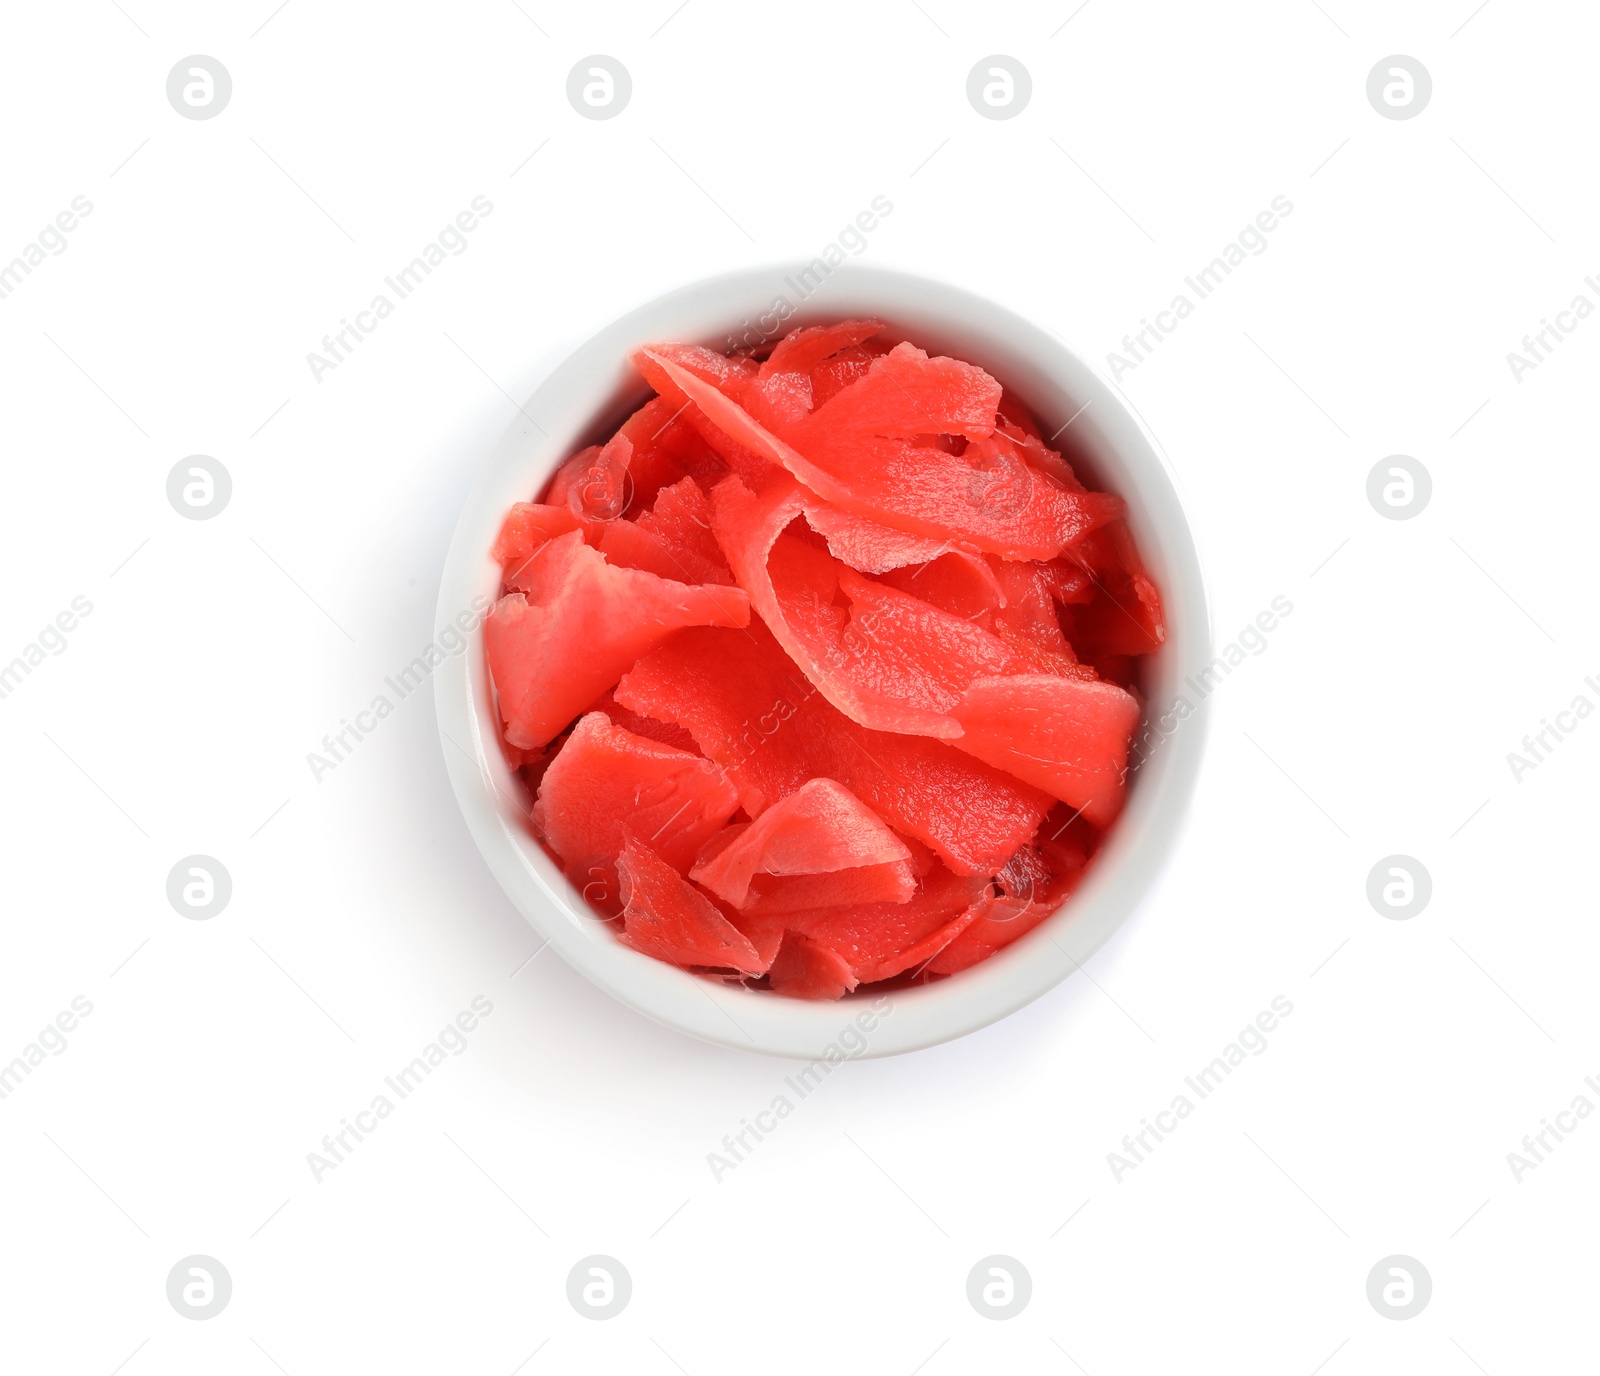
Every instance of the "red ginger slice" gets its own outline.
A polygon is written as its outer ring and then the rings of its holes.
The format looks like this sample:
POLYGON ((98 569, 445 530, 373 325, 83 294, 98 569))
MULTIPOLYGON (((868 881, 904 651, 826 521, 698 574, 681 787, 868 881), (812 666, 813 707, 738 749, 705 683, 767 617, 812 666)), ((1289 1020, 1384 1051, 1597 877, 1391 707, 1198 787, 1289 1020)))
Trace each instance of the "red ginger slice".
POLYGON ((692 478, 685 478, 657 492, 649 510, 637 518, 638 527, 657 537, 673 549, 693 556, 719 571, 719 576, 701 581, 732 581, 726 558, 711 529, 711 511, 709 502, 700 486, 692 478))
POLYGON ((900 345, 876 362, 867 374, 790 429, 790 443, 762 426, 731 397, 654 350, 643 353, 716 426, 739 445, 787 469, 813 493, 843 509, 912 534, 953 540, 1012 559, 1050 559, 1076 538, 1122 513, 1121 500, 1107 493, 1069 492, 1037 475, 1022 459, 998 453, 979 461, 938 446, 916 443, 917 435, 957 434, 979 439, 993 433, 999 388, 981 369, 947 358, 932 359, 910 345, 900 345))
POLYGON ((729 467, 682 413, 686 409, 681 396, 675 403, 658 395, 633 413, 605 446, 590 446, 567 458, 552 478, 543 499, 547 505, 564 507, 585 518, 612 519, 621 516, 631 517, 649 508, 659 491, 689 475, 709 486, 726 474, 729 467))
POLYGON ((1074 809, 1059 803, 1044 820, 1036 834, 995 875, 996 880, 1005 896, 1022 898, 1055 907, 1074 891, 1100 841, 1100 833, 1074 809))
POLYGON ((848 347, 813 367, 811 377, 813 408, 820 406, 846 387, 864 377, 876 359, 889 352, 893 345, 880 337, 875 337, 862 344, 848 347))
POLYGON ((814 435, 829 430, 841 435, 910 439, 922 435, 960 435, 975 441, 993 434, 1002 387, 980 367, 948 357, 932 357, 909 343, 901 343, 872 365, 866 376, 827 402, 828 417, 806 427, 814 435))
POLYGON ((759 364, 743 356, 729 357, 699 346, 666 344, 639 350, 632 359, 646 380, 681 419, 688 423, 716 453, 724 466, 755 481, 771 466, 771 459, 758 449, 754 449, 713 420, 704 408, 710 397, 735 407, 741 413, 746 391, 756 377, 759 364))
POLYGON ((1069 643, 1062 639, 1058 648, 1048 648, 1017 632, 1006 622, 996 617, 992 625, 993 632, 1029 665, 1027 672, 1069 678, 1080 678, 1093 681, 1099 676, 1094 668, 1077 661, 1069 643))
POLYGON ((1085 605, 1072 607, 1069 614, 1071 636, 1081 657, 1094 663, 1113 655, 1141 655, 1155 652, 1165 640, 1164 612, 1159 591, 1146 573, 1126 524, 1120 521, 1094 532, 1067 550, 1067 561, 1083 570, 1092 582, 1093 593, 1085 605))
POLYGON ((742 395, 736 398, 760 424, 779 434, 801 421, 814 407, 812 369, 842 349, 858 345, 880 331, 883 325, 877 320, 866 319, 795 329, 778 342, 754 379, 747 384, 742 395))
POLYGON ((629 437, 634 449, 629 469, 633 496, 624 515, 633 517, 650 508, 661 490, 677 483, 687 475, 709 487, 726 474, 727 465, 683 413, 682 405, 656 395, 626 420, 619 432, 629 437))
POLYGON ((958 745, 964 750, 1082 810, 1085 820, 1102 827, 1115 818, 1122 806, 1128 746, 1140 715, 1139 703, 1114 683, 1044 673, 975 679, 950 713, 965 729, 958 745))
POLYGON ((510 582, 529 558, 552 539, 579 530, 587 530, 589 524, 564 505, 555 505, 519 502, 512 506, 505 517, 491 550, 492 557, 501 564, 506 581, 510 582))
POLYGON ((594 464, 601 451, 601 445, 590 445, 576 452, 561 463, 547 485, 543 495, 545 504, 562 507, 576 512, 576 505, 580 499, 574 495, 574 490, 594 464))
POLYGON ((728 919, 753 945, 763 963, 768 966, 773 962, 781 945, 785 931, 782 918, 752 914, 733 909, 723 912, 728 919))
POLYGON ((599 538, 591 541, 613 566, 645 570, 667 580, 690 585, 731 584, 733 579, 725 564, 716 564, 702 558, 690 550, 678 547, 637 523, 625 519, 605 523, 597 532, 599 538))
POLYGON ((698 862, 689 877, 739 908, 750 906, 752 881, 757 874, 814 877, 867 868, 889 867, 902 883, 895 885, 908 899, 913 889, 909 849, 877 815, 843 786, 830 778, 815 778, 777 803, 713 854, 698 862))
POLYGON ((1004 606, 993 613, 992 624, 1005 626, 1035 645, 1071 660, 1075 657, 1062 632, 1052 591, 1054 581, 1040 564, 1012 562, 995 559, 990 566, 1004 593, 1004 606))
POLYGON ((957 873, 991 876, 1033 832, 1052 803, 1047 794, 942 743, 926 738, 870 731, 848 720, 813 688, 759 620, 743 631, 706 629, 685 630, 641 660, 617 686, 616 699, 629 709, 686 727, 707 756, 721 765, 739 789, 744 808, 753 818, 815 777, 838 780, 901 834, 925 842, 957 873))
POLYGON ((1091 576, 1083 569, 1065 558, 1036 566, 1041 579, 1054 599, 1064 606, 1080 605, 1091 600, 1094 594, 1094 586, 1091 576))
MULTIPOLYGON (((923 564, 938 559, 952 549, 950 540, 913 535, 833 506, 818 499, 808 498, 804 505, 807 521, 817 533, 823 536, 831 553, 860 572, 876 574, 911 565, 923 564)), ((959 553, 953 556, 981 563, 981 559, 959 553)))
POLYGON ((995 880, 1004 896, 1035 899, 1036 893, 1045 890, 1053 878, 1052 870, 1034 841, 1022 847, 996 874, 995 880))
POLYGON ((1011 563, 963 549, 953 541, 909 534, 809 497, 802 508, 808 524, 823 538, 831 554, 860 573, 891 576, 882 581, 971 620, 980 607, 999 609, 1008 599, 996 570, 1030 570, 1034 564, 1011 563), (931 568, 936 576, 922 584, 922 575, 931 568), (941 595, 964 605, 948 605, 941 595))
POLYGON ((850 627, 855 637, 847 636, 847 644, 879 691, 945 717, 975 678, 1021 672, 1032 667, 1031 661, 1005 640, 966 619, 943 611, 919 598, 865 578, 846 567, 838 569, 838 584, 850 603, 850 627))
POLYGON ((754 379, 742 399, 743 407, 757 423, 774 434, 784 433, 810 413, 813 407, 812 383, 808 374, 797 372, 782 372, 769 377, 754 379))
POLYGON ((870 903, 898 904, 907 900, 915 889, 916 881, 908 861, 897 861, 830 872, 758 879, 752 887, 749 901, 742 911, 757 917, 774 916, 843 905, 870 903))
POLYGON ((563 862, 568 876, 596 908, 614 913, 618 894, 614 865, 627 837, 637 838, 674 869, 687 873, 701 847, 724 827, 738 806, 738 791, 718 766, 698 755, 624 729, 597 710, 583 717, 542 777, 533 811, 533 823, 563 862))
POLYGON ((783 372, 811 373, 818 365, 850 346, 860 344, 881 332, 884 323, 876 318, 864 317, 827 325, 803 327, 793 330, 776 344, 768 358, 760 367, 759 377, 764 378, 783 372))
POLYGON ((793 931, 785 931, 768 973, 773 990, 786 996, 814 1000, 835 1000, 854 989, 858 982, 846 961, 834 952, 793 931))
POLYGON ((1081 493, 1087 490, 1061 452, 1051 449, 1035 432, 1020 426, 1003 415, 998 415, 995 433, 983 443, 993 454, 1017 459, 1046 476, 1057 486, 1071 492, 1081 493))
POLYGON ((988 630, 895 589, 869 581, 807 543, 777 534, 804 505, 794 485, 777 480, 758 496, 732 476, 713 492, 713 523, 737 576, 763 621, 821 694, 850 719, 873 730, 937 737, 1083 810, 1089 821, 1104 825, 1121 807, 1128 743, 1139 716, 1138 702, 1120 686, 1097 681, 1072 661, 1064 641, 1059 653, 988 630), (851 603, 848 615, 836 605, 836 591, 851 603))
POLYGON ((639 952, 679 966, 730 969, 746 975, 762 975, 768 967, 749 940, 728 921, 713 903, 649 848, 630 838, 617 862, 625 893, 623 942, 639 952))
POLYGON ((616 701, 613 690, 609 690, 591 705, 590 711, 604 713, 614 725, 639 736, 646 737, 695 755, 701 754, 695 740, 684 728, 674 723, 659 721, 626 708, 616 701))
POLYGON ((790 478, 778 478, 757 495, 732 476, 713 490, 713 525, 738 580, 762 619, 810 680, 834 706, 861 725, 877 730, 955 739, 962 730, 946 713, 973 678, 1027 668, 1028 663, 981 627, 896 590, 870 583, 823 551, 781 533, 805 506, 805 494, 790 478), (836 604, 841 590, 853 605, 848 614, 836 604))
POLYGON ((970 967, 1027 934, 1055 913, 1081 882, 1089 859, 1098 842, 1096 832, 1058 806, 1046 820, 1038 834, 1001 872, 1002 894, 987 894, 974 906, 971 923, 927 965, 928 974, 949 975, 970 967))
POLYGON ((983 960, 1036 928, 1057 910, 1056 905, 1034 902, 1021 898, 990 894, 983 897, 973 906, 966 927, 927 963, 926 972, 935 975, 947 975, 957 973, 983 960))
POLYGON ((581 530, 550 540, 527 561, 518 576, 525 591, 508 594, 494 607, 485 624, 487 654, 508 741, 526 750, 545 744, 617 680, 640 657, 682 627, 701 625, 740 627, 749 622, 748 602, 743 592, 731 587, 685 585, 639 570, 614 567, 584 542, 581 530))
MULTIPOLYGON (((943 610, 983 625, 991 625, 993 614, 1005 606, 1006 595, 987 557, 976 558, 952 551, 918 564, 885 570, 879 577, 880 582, 922 599, 943 610)), ((840 550, 833 551, 850 562, 840 550)))
POLYGON ((994 435, 1000 386, 981 369, 947 358, 933 358, 904 343, 874 364, 865 376, 819 407, 787 438, 834 489, 817 488, 813 477, 796 474, 830 501, 910 531, 954 538, 1010 559, 1052 557, 1067 543, 1120 512, 1120 500, 1108 494, 1072 493, 1036 477, 1008 439, 994 435), (970 443, 959 454, 926 438, 941 435, 963 435, 970 443))
POLYGON ((1044 572, 1051 566, 999 560, 996 556, 973 557, 950 553, 921 566, 888 570, 876 581, 911 595, 991 631, 1038 670, 1072 676, 1095 677, 1092 670, 1079 665, 1058 621, 1052 593, 1059 582, 1044 572))
MULTIPOLYGON (((659 344, 640 351, 634 361, 653 386, 658 381, 651 368, 651 360, 663 360, 714 386, 718 391, 735 400, 741 397, 752 380, 759 374, 760 366, 755 360, 743 355, 726 355, 699 345, 677 344, 659 344)), ((667 392, 658 387, 664 396, 667 392)))
POLYGON ((1003 389, 997 408, 997 426, 1008 425, 1020 431, 1026 436, 1042 442, 1042 432, 1036 420, 1029 409, 1011 391, 1003 389))
POLYGON ((982 878, 960 878, 938 864, 906 903, 855 905, 792 915, 784 919, 788 927, 838 956, 861 984, 886 979, 919 965, 935 956, 969 925, 976 913, 973 907, 985 890, 982 878))
POLYGON ((1136 701, 1119 687, 1092 681, 1092 674, 1074 663, 1063 640, 1059 653, 1046 650, 1001 629, 1000 635, 898 590, 866 579, 805 542, 776 534, 804 504, 793 485, 775 482, 758 496, 730 477, 713 494, 714 526, 755 609, 813 685, 842 713, 869 729, 937 737, 1076 806, 1085 806, 1092 821, 1108 820, 1119 809, 1128 738, 1139 715, 1136 701), (848 614, 837 605, 840 594, 850 602, 848 614))
MULTIPOLYGON (((506 586, 513 591, 525 588, 523 570, 531 556, 551 540, 573 531, 582 531, 584 542, 600 550, 612 565, 645 570, 672 581, 694 584, 713 583, 732 584, 732 575, 707 529, 704 540, 686 536, 673 521, 602 520, 581 515, 564 506, 516 503, 508 513, 490 553, 502 564, 506 586)), ((692 479, 684 478, 681 482, 700 494, 692 479)), ((701 510, 706 510, 704 495, 699 495, 701 510)))
POLYGON ((629 504, 633 493, 633 480, 630 470, 633 458, 633 444, 627 432, 620 430, 602 447, 589 446, 563 463, 552 480, 548 497, 550 504, 563 505, 580 517, 604 521, 620 517, 629 504))

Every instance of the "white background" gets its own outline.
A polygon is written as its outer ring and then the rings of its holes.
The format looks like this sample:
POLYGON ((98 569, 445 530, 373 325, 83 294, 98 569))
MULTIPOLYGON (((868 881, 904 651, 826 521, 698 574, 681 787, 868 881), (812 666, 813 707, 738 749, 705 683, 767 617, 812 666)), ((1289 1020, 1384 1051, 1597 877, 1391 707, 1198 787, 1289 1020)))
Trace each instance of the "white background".
POLYGON ((21 1372, 815 1372, 1491 1372, 1568 1368, 1591 1351, 1598 1124, 1586 1122, 1518 1182, 1505 1157, 1600 1074, 1592 870, 1594 719, 1517 783, 1505 757, 1600 671, 1592 610, 1595 318, 1518 383, 1505 356, 1600 274, 1592 143, 1600 20, 1580 3, 1043 3, 616 4, 218 5, 86 0, 7 9, 0 75, 6 146, 0 261, 82 194, 95 209, 0 307, 5 499, 0 509, 0 661, 19 653, 79 594, 94 611, 0 706, 5 872, 0 1058, 14 1055, 79 994, 95 1011, 0 1107, 0 1366, 21 1372), (645 1023, 549 957, 488 876, 453 806, 426 690, 318 784, 304 757, 428 642, 442 552, 478 459, 542 371, 605 320, 672 286, 737 265, 815 254, 879 194, 894 202, 865 255, 979 290, 1052 328, 1096 366, 1279 194, 1294 213, 1122 386, 1171 456, 1205 562, 1220 645, 1281 594, 1295 611, 1214 697, 1211 746, 1189 829, 1153 897, 1082 975, 1000 1026, 931 1052, 846 1066, 719 1184, 705 1157, 780 1090, 791 1065, 702 1045, 645 1023), (315 381, 305 357, 480 193, 494 213, 343 365, 315 381), (1269 1043, 1120 1183, 1106 1158, 1278 994, 1295 1005, 1269 1043), (478 994, 495 1010, 454 1057, 320 1183, 305 1159, 478 994), (568 69, 593 52, 627 65, 634 96, 617 119, 580 120, 564 96, 568 69), (228 467, 234 496, 216 520, 181 520, 164 496, 168 469, 198 452, 228 467), (593 1252, 623 1261, 635 1294, 613 1321, 580 1318, 564 1296, 568 1269, 593 1252), (1386 521, 1366 501, 1367 471, 1394 452, 1419 458, 1435 488, 1420 518, 1386 521), (168 869, 198 851, 228 867, 234 896, 210 922, 178 917, 164 895, 168 869), (1427 866, 1434 897, 1418 918, 1386 921, 1364 897, 1372 864, 1399 851, 1427 866), (981 120, 964 97, 968 70, 994 52, 1028 67, 1033 100, 1014 120, 981 120), (965 1300, 967 1271, 991 1252, 1025 1264, 1034 1299, 1013 1321, 985 1320, 965 1300), (1433 100, 1417 119, 1380 119, 1364 94, 1368 70, 1394 52, 1427 65, 1433 100), (164 96, 168 70, 197 52, 227 65, 233 99, 214 120, 182 120, 164 96), (1394 1252, 1420 1259, 1434 1280, 1428 1309, 1397 1323, 1367 1303, 1368 1270, 1394 1252), (167 1272, 195 1252, 227 1266, 232 1303, 203 1323, 168 1305, 167 1272))

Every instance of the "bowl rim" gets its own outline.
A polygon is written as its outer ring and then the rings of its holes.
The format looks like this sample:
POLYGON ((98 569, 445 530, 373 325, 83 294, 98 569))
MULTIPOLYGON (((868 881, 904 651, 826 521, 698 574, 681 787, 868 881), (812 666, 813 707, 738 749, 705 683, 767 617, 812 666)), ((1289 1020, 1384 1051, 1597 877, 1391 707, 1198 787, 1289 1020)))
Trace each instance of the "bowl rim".
POLYGON ((573 967, 616 999, 664 1025, 720 1046, 824 1063, 905 1053, 961 1037, 1021 1010, 1078 970, 1138 908, 1178 839, 1202 764, 1208 712, 1192 675, 1211 658, 1211 618, 1200 561, 1171 466, 1133 405, 1052 332, 965 288, 899 270, 850 261, 835 266, 818 259, 744 268, 689 282, 614 318, 565 357, 534 389, 488 455, 473 456, 479 470, 453 530, 440 581, 435 630, 466 634, 468 651, 447 657, 432 675, 441 749, 458 805, 481 854, 501 887, 532 927, 573 967), (1155 740, 1131 778, 1127 804, 1078 889, 1058 911, 1023 938, 961 974, 921 987, 854 995, 834 1004, 797 1000, 699 977, 629 949, 595 916, 532 835, 520 785, 499 746, 480 628, 501 579, 488 551, 507 507, 539 491, 557 465, 646 386, 626 360, 638 345, 666 340, 716 343, 730 327, 775 338, 801 322, 871 314, 930 352, 947 351, 986 367, 1046 421, 1063 413, 1075 429, 1073 462, 1128 500, 1130 527, 1163 596, 1169 639, 1148 661, 1143 741, 1155 740))

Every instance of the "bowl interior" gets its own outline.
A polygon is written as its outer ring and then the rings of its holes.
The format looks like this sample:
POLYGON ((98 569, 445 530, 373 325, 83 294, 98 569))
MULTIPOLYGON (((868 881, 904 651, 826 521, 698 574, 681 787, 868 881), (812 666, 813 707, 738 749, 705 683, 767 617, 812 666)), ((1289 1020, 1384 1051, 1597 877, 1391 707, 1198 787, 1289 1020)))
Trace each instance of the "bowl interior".
POLYGON ((1126 806, 1076 895, 1044 924, 983 963, 935 984, 881 994, 868 990, 833 1004, 810 1003, 700 978, 630 950, 589 909, 532 835, 525 787, 502 757, 480 634, 469 653, 451 658, 435 675, 437 711, 452 783, 470 829, 490 868, 520 911, 566 960, 615 997, 668 1026, 722 1045, 810 1059, 893 1054, 951 1039, 1014 1012, 1074 972, 1135 908, 1174 841, 1198 771, 1205 715, 1185 680, 1209 659, 1209 619, 1195 547, 1170 476, 1142 428, 1118 396, 1052 334, 977 296, 927 279, 850 263, 820 274, 816 263, 729 273, 667 294, 612 322, 577 350, 538 387, 487 460, 460 518, 444 568, 437 618, 440 627, 487 607, 498 593, 501 572, 488 553, 507 507, 540 491, 561 461, 583 445, 602 440, 650 393, 627 359, 641 344, 694 341, 722 350, 780 336, 796 325, 860 315, 879 315, 897 337, 983 366, 1034 411, 1044 431, 1091 484, 1125 497, 1131 531, 1164 599, 1169 639, 1146 663, 1141 686, 1148 702, 1126 806))

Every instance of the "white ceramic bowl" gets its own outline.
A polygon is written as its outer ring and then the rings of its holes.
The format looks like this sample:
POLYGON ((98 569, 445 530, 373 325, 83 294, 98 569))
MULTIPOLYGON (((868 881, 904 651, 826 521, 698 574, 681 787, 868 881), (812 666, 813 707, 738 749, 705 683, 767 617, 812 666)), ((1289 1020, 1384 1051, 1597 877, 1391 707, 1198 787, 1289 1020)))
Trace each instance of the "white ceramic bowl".
POLYGON ((1077 414, 1063 443, 1092 484, 1123 495, 1139 548, 1164 597, 1169 639, 1145 669, 1148 756, 1132 777, 1127 805, 1078 891, 1059 913, 995 956, 960 974, 927 986, 829 1003, 801 1001, 703 979, 630 950, 588 908, 530 833, 527 791, 500 753, 481 632, 433 676, 444 755, 464 818, 493 874, 527 920, 570 964, 619 1000, 669 1027, 726 1046, 807 1059, 890 1055, 955 1039, 1020 1009, 1072 974, 1136 907, 1175 841, 1197 775, 1203 747, 1204 713, 1176 722, 1185 678, 1210 659, 1209 618, 1196 551, 1172 481, 1146 434, 1115 393, 1051 334, 987 300, 931 280, 850 262, 817 281, 801 264, 739 271, 689 285, 645 304, 602 329, 548 376, 485 462, 457 526, 444 568, 437 614, 440 629, 497 594, 501 572, 488 553, 507 507, 538 492, 562 460, 586 443, 602 439, 650 393, 627 359, 640 344, 697 341, 724 350, 741 338, 776 337, 795 325, 873 314, 930 353, 945 353, 983 366, 1033 409, 1047 435, 1077 414), (1174 731, 1149 728, 1164 717, 1174 731))

